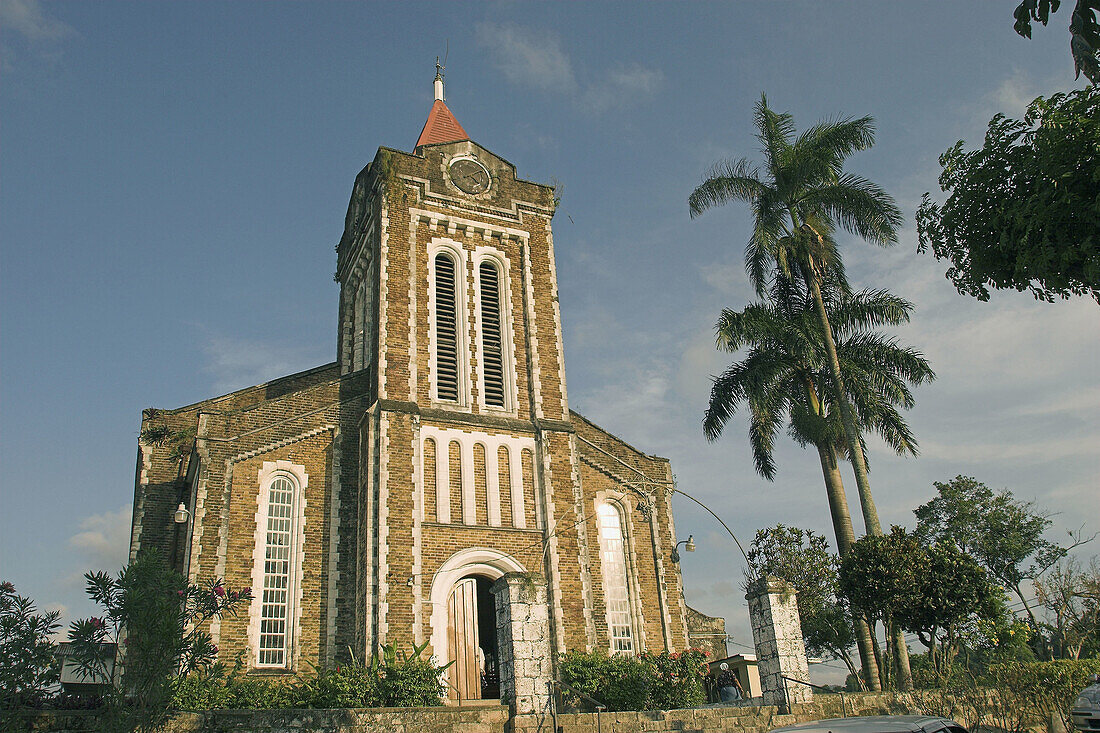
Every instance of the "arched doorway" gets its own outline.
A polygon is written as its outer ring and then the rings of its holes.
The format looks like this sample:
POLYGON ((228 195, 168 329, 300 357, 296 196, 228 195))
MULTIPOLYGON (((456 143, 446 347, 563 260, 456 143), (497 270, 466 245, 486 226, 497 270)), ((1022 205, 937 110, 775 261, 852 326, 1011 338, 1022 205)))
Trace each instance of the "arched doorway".
POLYGON ((496 602, 490 588, 492 581, 482 576, 467 576, 456 583, 448 600, 448 656, 454 663, 448 668, 449 694, 452 699, 491 699, 500 697, 499 658, 499 646, 497 641, 496 602))
POLYGON ((497 639, 496 599, 490 589, 496 580, 508 573, 523 573, 527 570, 513 558, 487 548, 472 548, 453 554, 434 574, 430 592, 431 604, 431 637, 434 656, 442 665, 454 661, 447 670, 448 696, 455 700, 499 696, 499 673, 506 660, 502 659, 501 648, 508 646, 497 639))

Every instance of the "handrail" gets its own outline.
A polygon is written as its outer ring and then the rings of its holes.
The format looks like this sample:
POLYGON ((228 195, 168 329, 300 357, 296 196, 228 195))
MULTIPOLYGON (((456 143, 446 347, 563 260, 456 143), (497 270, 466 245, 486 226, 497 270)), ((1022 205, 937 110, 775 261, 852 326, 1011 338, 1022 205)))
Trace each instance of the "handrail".
POLYGON ((558 731, 557 718, 557 703, 558 693, 563 689, 591 703, 596 707, 597 723, 597 733, 602 733, 602 712, 609 710, 607 705, 600 701, 592 697, 573 688, 565 683, 555 679, 550 681, 549 685, 558 690, 551 697, 552 709, 555 731, 558 731))
POLYGON ((575 689, 563 682, 555 680, 554 684, 559 687, 590 702, 596 706, 597 710, 608 710, 608 706, 597 699, 575 689))
POLYGON ((842 690, 834 691, 829 688, 786 676, 781 674, 780 677, 784 680, 797 683, 817 690, 820 690, 831 693, 837 693, 840 695, 842 711, 842 717, 847 718, 847 714, 844 693, 842 690))

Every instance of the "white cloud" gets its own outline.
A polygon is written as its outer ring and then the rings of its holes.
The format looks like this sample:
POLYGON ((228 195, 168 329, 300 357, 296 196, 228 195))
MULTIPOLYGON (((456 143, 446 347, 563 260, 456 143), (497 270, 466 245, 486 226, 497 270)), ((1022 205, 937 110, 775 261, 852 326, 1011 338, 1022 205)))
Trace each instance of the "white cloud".
POLYGON ((80 531, 69 538, 69 545, 82 553, 80 565, 95 569, 113 570, 122 566, 125 562, 129 550, 132 510, 131 505, 125 505, 116 510, 88 516, 80 524, 80 531))
POLYGON ((56 19, 48 17, 43 11, 43 4, 37 0, 0 0, 0 25, 19 34, 29 41, 36 42, 57 40, 75 33, 70 26, 56 19))
POLYGON ((595 113, 624 108, 653 97, 663 85, 665 75, 659 70, 649 69, 637 64, 624 65, 587 78, 575 72, 573 63, 557 35, 511 23, 482 22, 477 25, 477 42, 485 49, 508 81, 515 85, 530 87, 568 96, 583 109, 595 113))
POLYGON ((570 59, 562 48, 560 39, 552 34, 537 32, 512 23, 500 23, 482 22, 477 25, 476 31, 478 43, 488 49, 506 78, 514 84, 531 86, 555 92, 568 93, 575 91, 577 84, 570 59))
POLYGON ((315 358, 315 352, 303 345, 283 342, 274 343, 251 339, 209 335, 202 349, 208 360, 205 370, 213 377, 212 390, 223 393, 272 380, 317 365, 310 361, 315 358))
POLYGON ((656 94, 664 82, 664 75, 660 70, 647 69, 635 64, 630 66, 611 70, 588 85, 582 95, 581 102, 583 107, 597 113, 630 106, 637 101, 649 98, 656 94))

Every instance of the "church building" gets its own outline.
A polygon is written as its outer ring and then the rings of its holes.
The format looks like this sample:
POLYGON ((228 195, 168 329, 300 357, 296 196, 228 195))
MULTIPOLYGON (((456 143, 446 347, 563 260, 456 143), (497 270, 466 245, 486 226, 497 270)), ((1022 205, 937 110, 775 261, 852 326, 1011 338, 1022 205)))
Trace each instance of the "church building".
POLYGON ((130 557, 153 546, 194 582, 222 578, 234 588, 252 587, 253 601, 237 615, 213 621, 210 630, 224 662, 241 657, 250 673, 286 674, 334 665, 351 651, 361 661, 387 643, 407 651, 419 644, 448 667, 448 692, 454 700, 505 696, 519 713, 539 709, 558 655, 570 649, 621 652, 680 650, 690 645, 671 503, 673 477, 669 460, 644 453, 569 409, 552 226, 556 202, 553 187, 520 179, 511 163, 472 140, 444 102, 442 75, 436 74, 434 103, 412 153, 382 147, 356 178, 337 253, 335 279, 340 284, 335 362, 180 408, 144 411, 138 457, 130 557))

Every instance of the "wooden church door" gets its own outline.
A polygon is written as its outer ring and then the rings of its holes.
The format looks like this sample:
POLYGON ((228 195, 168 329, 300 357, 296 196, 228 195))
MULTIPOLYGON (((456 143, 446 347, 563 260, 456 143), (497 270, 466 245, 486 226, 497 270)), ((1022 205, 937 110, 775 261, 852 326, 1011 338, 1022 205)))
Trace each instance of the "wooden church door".
POLYGON ((448 669, 448 677, 450 682, 449 697, 460 700, 481 698, 481 671, 478 628, 477 582, 475 578, 465 578, 455 585, 448 602, 448 644, 449 658, 454 661, 448 669))

